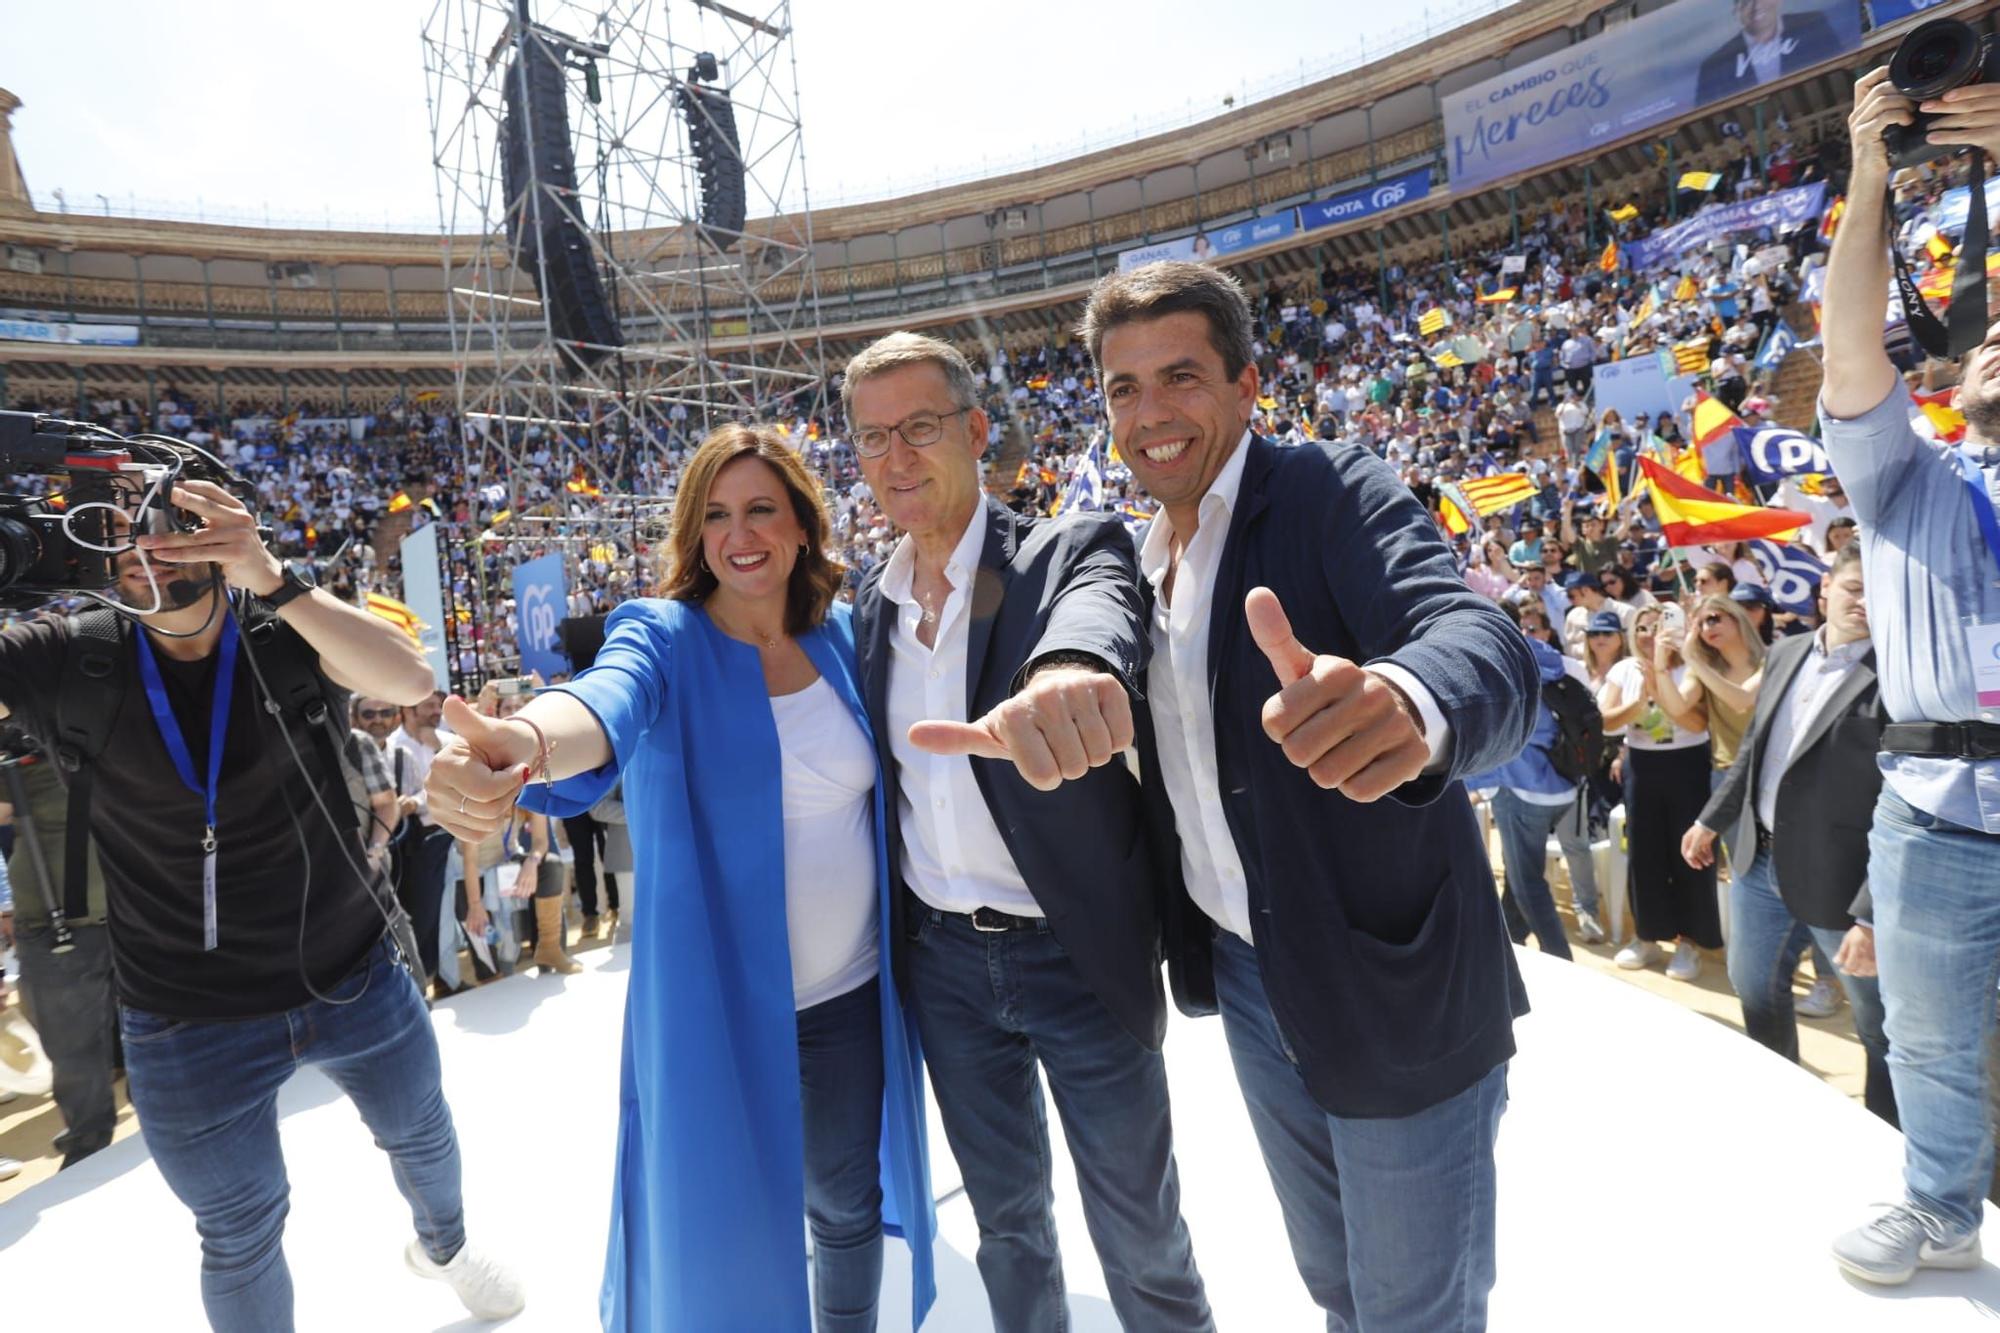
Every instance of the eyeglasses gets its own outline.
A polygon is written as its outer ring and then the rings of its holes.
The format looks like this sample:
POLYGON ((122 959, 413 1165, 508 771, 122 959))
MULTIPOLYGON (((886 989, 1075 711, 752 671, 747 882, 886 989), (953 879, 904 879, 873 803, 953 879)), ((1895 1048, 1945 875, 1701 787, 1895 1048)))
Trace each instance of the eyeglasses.
POLYGON ((396 718, 399 710, 394 708, 378 709, 370 709, 364 708, 358 710, 358 715, 362 720, 369 721, 384 720, 396 718))
POLYGON ((857 453, 862 457, 873 458, 885 455, 889 451, 891 435, 899 435, 911 448, 926 448, 942 439, 944 420, 972 411, 971 407, 961 407, 946 413, 919 412, 911 415, 894 426, 865 428, 853 432, 852 442, 857 453))

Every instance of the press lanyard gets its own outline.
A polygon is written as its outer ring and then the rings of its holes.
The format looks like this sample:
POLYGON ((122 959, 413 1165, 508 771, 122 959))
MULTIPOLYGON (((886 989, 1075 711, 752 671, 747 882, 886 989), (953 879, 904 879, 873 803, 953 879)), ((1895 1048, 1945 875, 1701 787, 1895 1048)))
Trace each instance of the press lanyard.
POLYGON ((1974 511, 1987 544, 1996 562, 2000 564, 2000 514, 1996 514, 1996 510, 1983 469, 1968 451, 1961 449, 1957 455, 1961 473, 1971 493, 1974 511))
POLYGON ((206 952, 217 948, 216 837, 218 784, 231 706, 238 648, 238 628, 233 614, 225 614, 220 642, 220 653, 211 706, 206 788, 197 783, 192 759, 177 719, 168 700, 157 663, 144 630, 136 634, 142 679, 158 730, 183 784, 205 802, 205 825, 200 844, 203 855, 203 947, 206 952))

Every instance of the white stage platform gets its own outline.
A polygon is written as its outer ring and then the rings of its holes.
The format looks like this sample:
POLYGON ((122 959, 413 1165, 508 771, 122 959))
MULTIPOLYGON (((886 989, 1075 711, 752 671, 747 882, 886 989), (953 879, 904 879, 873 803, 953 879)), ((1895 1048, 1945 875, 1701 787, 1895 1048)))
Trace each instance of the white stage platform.
MULTIPOLYGON (((1848 1099, 1732 1031, 1617 981, 1528 952, 1522 957, 1537 1012, 1523 1023, 1500 1146, 1499 1276, 1490 1325, 1498 1331, 1805 1328, 1815 1332, 1992 1328, 2000 1312, 2000 1268, 1921 1276, 1905 1289, 1881 1291, 1845 1280, 1827 1257, 1827 1241, 1876 1200, 1899 1197, 1900 1138, 1848 1099)), ((530 1286, 530 1306, 508 1328, 582 1333, 593 1328, 608 1198, 625 951, 592 950, 578 977, 520 977, 438 1006, 446 1084, 464 1146, 471 1233, 518 1263, 530 1286)), ((201 1330, 194 1226, 151 1165, 141 1135, 0 1206, 0 1323, 31 1330, 201 1330)), ((447 1289, 406 1275, 399 1256, 410 1229, 406 1210, 354 1110, 323 1078, 307 1074, 290 1084, 281 1109, 293 1204, 286 1244, 304 1333, 474 1329, 447 1289)), ((1175 1020, 1167 1046, 1187 1218, 1221 1329, 1266 1332, 1323 1328, 1300 1283, 1229 1066, 1219 1022, 1175 1020)), ((977 1234, 940 1130, 933 1124, 934 1172, 940 1197, 939 1300, 927 1330, 990 1329, 973 1257, 977 1234)), ((1074 1318, 1079 1333, 1115 1331, 1059 1137, 1058 1204, 1074 1318)), ((891 1241, 881 1328, 907 1330, 907 1256, 891 1241)), ((2000 1258, 2000 1215, 1988 1209, 1987 1251, 2000 1258)))

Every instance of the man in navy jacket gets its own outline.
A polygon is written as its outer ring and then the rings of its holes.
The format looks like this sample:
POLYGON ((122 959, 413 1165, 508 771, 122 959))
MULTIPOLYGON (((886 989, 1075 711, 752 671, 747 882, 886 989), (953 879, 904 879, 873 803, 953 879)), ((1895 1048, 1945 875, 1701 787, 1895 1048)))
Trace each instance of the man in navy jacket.
POLYGON ((1160 507, 1140 554, 1153 642, 1140 737, 1161 872, 1184 881, 1166 900, 1167 945, 1176 999, 1189 1012, 1219 1012, 1304 1282, 1334 1328, 1435 1332, 1482 1328, 1494 1270, 1494 1148, 1516 1015, 1527 1011, 1484 846, 1459 778, 1508 761, 1530 736, 1538 697, 1535 667, 1519 631, 1463 582, 1430 518, 1388 467, 1360 447, 1330 443, 1283 449, 1248 429, 1259 391, 1245 299, 1233 279, 1205 265, 1164 261, 1103 279, 1093 292, 1080 329, 1099 368, 1116 447, 1160 507))

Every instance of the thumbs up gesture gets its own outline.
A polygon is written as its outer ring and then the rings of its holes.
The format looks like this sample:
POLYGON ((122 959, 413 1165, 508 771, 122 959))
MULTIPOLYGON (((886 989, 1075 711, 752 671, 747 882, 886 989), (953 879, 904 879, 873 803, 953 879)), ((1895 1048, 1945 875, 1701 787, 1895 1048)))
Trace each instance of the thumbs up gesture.
POLYGON ((1337 790, 1357 802, 1371 802, 1420 775, 1430 757, 1415 707, 1392 683, 1346 659, 1312 653, 1299 642, 1275 593, 1261 586, 1248 592, 1244 609, 1251 635, 1275 670, 1281 688, 1263 705, 1262 718, 1266 734, 1321 788, 1337 790))
POLYGON ((504 827, 528 776, 528 764, 537 747, 525 728, 511 727, 478 712, 455 694, 443 704, 443 719, 454 734, 446 738, 431 767, 425 788, 430 818, 460 839, 475 843, 504 827))
POLYGON ((924 721, 911 726, 908 739, 917 748, 938 755, 965 755, 1012 761, 1024 780, 1039 791, 1054 791, 1063 781, 1081 778, 1092 768, 1103 765, 1133 743, 1134 725, 1125 688, 1114 675, 1084 667, 1057 666, 1038 670, 1020 691, 974 722, 924 721))

